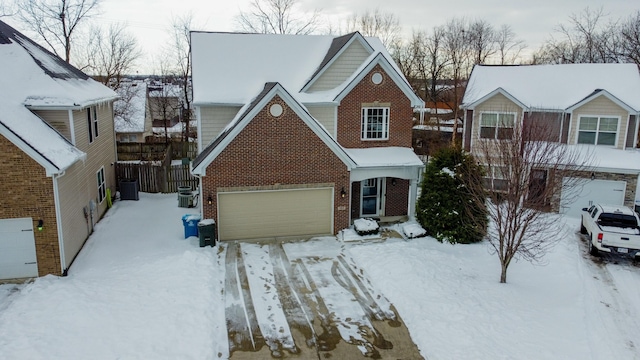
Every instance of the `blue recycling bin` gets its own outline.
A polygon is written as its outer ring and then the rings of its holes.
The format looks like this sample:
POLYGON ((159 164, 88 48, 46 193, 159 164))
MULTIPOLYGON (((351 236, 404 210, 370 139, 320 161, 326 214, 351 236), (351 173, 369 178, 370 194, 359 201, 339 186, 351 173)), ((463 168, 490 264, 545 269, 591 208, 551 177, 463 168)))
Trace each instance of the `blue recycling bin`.
POLYGON ((200 214, 185 214, 182 218, 184 229, 185 239, 191 236, 198 236, 198 224, 201 218, 200 214))

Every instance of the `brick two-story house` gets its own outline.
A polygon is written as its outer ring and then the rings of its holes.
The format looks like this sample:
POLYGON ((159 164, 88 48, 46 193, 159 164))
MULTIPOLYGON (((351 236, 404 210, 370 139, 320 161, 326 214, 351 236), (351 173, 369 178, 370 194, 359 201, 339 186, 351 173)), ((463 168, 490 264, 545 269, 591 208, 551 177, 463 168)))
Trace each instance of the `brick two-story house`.
MULTIPOLYGON (((575 189, 562 189, 559 199, 550 199, 555 211, 579 217, 581 209, 595 202, 633 206, 640 167, 640 154, 637 149, 638 139, 638 116, 640 112, 640 75, 636 64, 564 64, 559 65, 503 66, 475 66, 470 77, 465 93, 462 106, 465 111, 463 141, 465 150, 475 153, 480 141, 499 141, 513 133, 514 127, 521 126, 542 129, 555 141, 566 145, 570 151, 585 154, 589 169, 571 179, 563 177, 562 181, 579 184, 575 189)), ((542 167, 535 175, 542 181, 549 181, 548 174, 542 167)), ((493 184, 500 181, 500 174, 491 174, 493 184)))
POLYGON ((115 192, 115 179, 114 164, 116 160, 113 114, 114 92, 68 64, 0 20, 0 68, 2 72, 0 91, 0 209, 0 279, 28 278, 50 274, 64 274, 99 220, 107 209, 108 189, 115 192))
POLYGON ((413 108, 422 106, 423 102, 416 96, 380 41, 354 33, 339 37, 192 32, 192 45, 194 102, 198 124, 199 156, 192 162, 192 173, 200 178, 201 210, 204 217, 216 220, 220 240, 327 234, 334 234, 350 225, 353 219, 364 217, 394 220, 413 216, 418 183, 424 165, 411 149, 413 108))

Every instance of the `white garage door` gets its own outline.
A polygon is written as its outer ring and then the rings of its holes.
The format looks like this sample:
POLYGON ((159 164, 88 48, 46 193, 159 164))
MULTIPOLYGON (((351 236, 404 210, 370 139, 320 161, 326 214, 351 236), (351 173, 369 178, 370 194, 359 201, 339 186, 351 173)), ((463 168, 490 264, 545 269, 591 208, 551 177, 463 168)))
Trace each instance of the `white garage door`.
POLYGON ((333 234, 333 188, 317 188, 315 189, 304 189, 269 191, 255 191, 218 193, 218 227, 220 240, 230 240, 263 238, 306 235, 333 234))
POLYGON ((7 279, 33 277, 38 276, 34 235, 33 222, 31 218, 19 218, 17 219, 0 219, 0 279, 7 279))
MULTIPOLYGON (((583 179, 576 181, 577 186, 571 189, 565 190, 563 185, 562 202, 565 206, 560 209, 560 213, 575 217, 580 217, 582 208, 591 206, 596 203, 618 205, 623 205, 626 186, 626 181, 595 180, 583 179)), ((570 180, 566 178, 562 180, 565 183, 570 180)))

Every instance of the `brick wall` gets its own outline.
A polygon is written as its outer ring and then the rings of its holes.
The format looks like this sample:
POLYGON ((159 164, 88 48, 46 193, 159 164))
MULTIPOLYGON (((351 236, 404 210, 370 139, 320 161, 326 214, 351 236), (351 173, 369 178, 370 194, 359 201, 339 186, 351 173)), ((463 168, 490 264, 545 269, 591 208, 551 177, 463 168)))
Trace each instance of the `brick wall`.
POLYGON ((412 138, 413 110, 409 99, 385 72, 382 68, 378 65, 357 84, 342 101, 338 108, 337 139, 342 146, 346 148, 385 147, 390 146, 412 147, 412 138), (390 104, 389 127, 389 140, 373 140, 361 141, 362 104, 370 104, 376 102, 383 104, 390 104), (383 82, 377 85, 371 81, 371 75, 376 72, 383 74, 383 82))
POLYGON ((0 219, 32 217, 33 221, 39 277, 49 274, 61 275, 61 271, 55 210, 52 179, 46 176, 44 168, 4 137, 0 135, 0 148, 4 151, 0 151, 0 204, 0 219), (44 226, 42 231, 38 231, 36 227, 39 219, 43 220, 44 226))
POLYGON ((203 205, 205 218, 217 219, 216 193, 219 187, 290 185, 318 183, 334 183, 334 233, 349 226, 349 211, 337 209, 342 207, 348 209, 349 194, 344 198, 340 197, 341 188, 349 189, 349 173, 346 166, 288 106, 280 97, 276 97, 266 105, 246 127, 207 168, 207 175, 202 178, 204 200, 211 195, 215 203, 203 205), (280 104, 285 111, 278 117, 270 116, 269 109, 274 102, 280 104))

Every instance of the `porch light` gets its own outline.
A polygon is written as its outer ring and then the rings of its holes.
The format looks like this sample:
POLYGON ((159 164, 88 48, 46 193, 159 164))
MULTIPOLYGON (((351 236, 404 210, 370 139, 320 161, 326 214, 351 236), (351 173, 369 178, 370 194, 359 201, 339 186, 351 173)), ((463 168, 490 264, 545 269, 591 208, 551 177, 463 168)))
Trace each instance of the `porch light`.
POLYGON ((593 171, 591 174, 591 180, 595 180, 595 174, 593 171))
POLYGON ((43 229, 43 220, 41 219, 39 220, 38 221, 37 227, 38 231, 42 231, 43 229))
POLYGON ((391 184, 392 182, 392 186, 394 186, 398 183, 397 182, 396 178, 393 178, 391 184))
POLYGON ((346 192, 344 187, 342 187, 340 194, 341 198, 345 198, 346 196, 346 192))
POLYGON ((207 199, 207 203, 210 205, 211 205, 213 200, 211 195, 209 195, 207 199))

